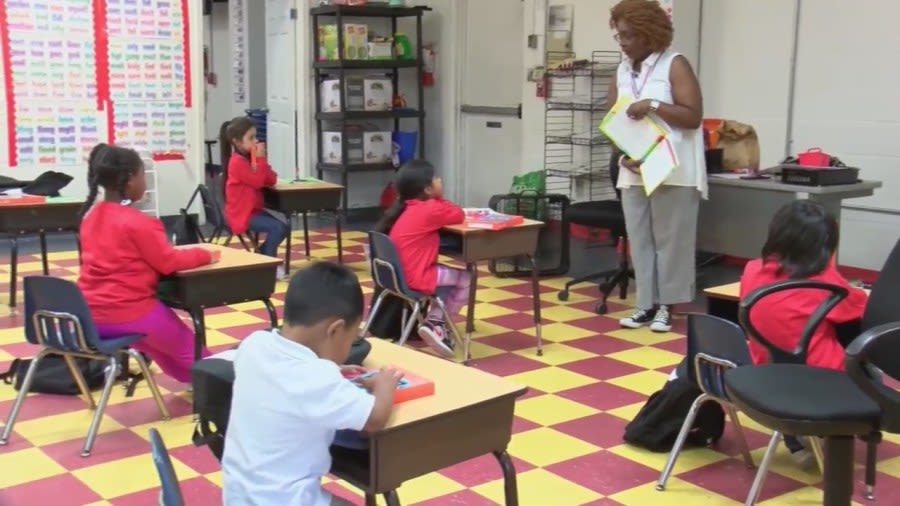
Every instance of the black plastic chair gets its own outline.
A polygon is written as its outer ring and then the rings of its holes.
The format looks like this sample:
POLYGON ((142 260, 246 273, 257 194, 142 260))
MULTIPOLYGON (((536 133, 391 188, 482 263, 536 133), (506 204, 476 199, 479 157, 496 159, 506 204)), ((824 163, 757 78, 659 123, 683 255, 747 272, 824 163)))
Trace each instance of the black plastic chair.
MULTIPOLYGON (((559 301, 567 300, 572 286, 587 282, 602 281, 599 286, 601 299, 594 310, 599 314, 606 314, 608 310, 607 300, 618 287, 620 299, 624 300, 627 296, 629 283, 634 277, 634 272, 630 265, 628 242, 620 191, 616 189, 617 200, 610 200, 579 202, 573 203, 566 209, 564 221, 573 224, 595 229, 604 229, 609 230, 611 237, 622 246, 619 250, 618 266, 614 269, 609 269, 569 280, 558 294, 559 301)), ((619 153, 614 152, 610 160, 609 169, 613 187, 616 188, 619 172, 619 153)))
POLYGON ((144 336, 140 335, 123 336, 113 339, 100 339, 83 296, 76 284, 64 279, 47 276, 32 276, 24 278, 25 318, 25 336, 29 343, 41 346, 40 350, 31 362, 0 437, 0 444, 6 444, 14 426, 17 417, 27 395, 40 361, 47 355, 56 354, 64 358, 75 381, 91 408, 95 410, 81 453, 82 458, 89 456, 113 386, 122 366, 121 357, 126 356, 134 359, 138 364, 164 419, 169 419, 170 415, 150 370, 141 353, 128 347, 144 336), (95 404, 93 396, 74 360, 78 357, 107 362, 106 379, 99 403, 95 404))
MULTIPOLYGON (((765 472, 783 434, 825 438, 824 451, 819 450, 815 439, 810 440, 814 451, 823 468, 823 480, 825 484, 825 506, 848 506, 852 495, 854 436, 866 437, 869 463, 873 461, 879 437, 879 408, 857 388, 845 372, 805 365, 810 340, 814 331, 826 316, 849 293, 846 288, 819 281, 807 280, 788 280, 759 288, 742 300, 739 307, 739 318, 749 336, 767 348, 772 363, 736 369, 725 373, 726 389, 734 404, 752 419, 774 431, 745 504, 753 505, 761 489, 765 472), (814 289, 826 291, 828 295, 808 319, 795 347, 789 350, 774 345, 753 325, 750 317, 753 306, 763 299, 773 294, 796 289, 814 289)), ((874 466, 867 466, 866 477, 869 497, 874 484, 874 466)))
POLYGON ((396 247, 390 237, 382 233, 369 231, 369 252, 371 269, 374 282, 381 291, 370 311, 368 317, 360 335, 365 337, 371 324, 377 316, 383 302, 388 295, 393 295, 404 301, 411 307, 411 312, 404 311, 402 333, 398 342, 400 346, 404 345, 417 322, 421 324, 422 310, 430 304, 436 304, 441 308, 447 328, 451 331, 456 342, 463 343, 463 360, 468 361, 470 354, 470 342, 468 337, 462 338, 444 304, 440 299, 433 294, 421 293, 411 289, 406 282, 396 247))
POLYGON ((177 476, 168 451, 159 433, 154 427, 149 430, 149 437, 151 448, 151 455, 161 482, 159 501, 159 506, 184 506, 184 500, 177 476))
POLYGON ((724 387, 724 373, 734 368, 750 364, 751 360, 744 332, 737 324, 724 319, 706 314, 690 313, 687 316, 687 359, 688 375, 702 392, 694 401, 685 419, 664 467, 657 481, 656 490, 663 490, 692 427, 701 405, 708 401, 714 401, 721 405, 727 414, 733 425, 741 444, 741 452, 747 466, 752 468, 754 464, 746 438, 735 407, 731 402, 724 387))
MULTIPOLYGON (((199 185, 194 193, 200 196, 206 222, 214 228, 204 241, 212 243, 224 237, 225 239, 224 246, 229 245, 233 237, 237 237, 244 249, 248 251, 257 251, 259 246, 259 234, 234 234, 228 225, 224 211, 224 190, 219 182, 220 177, 215 177, 210 186, 199 185)), ((194 197, 192 195, 191 203, 194 197)))

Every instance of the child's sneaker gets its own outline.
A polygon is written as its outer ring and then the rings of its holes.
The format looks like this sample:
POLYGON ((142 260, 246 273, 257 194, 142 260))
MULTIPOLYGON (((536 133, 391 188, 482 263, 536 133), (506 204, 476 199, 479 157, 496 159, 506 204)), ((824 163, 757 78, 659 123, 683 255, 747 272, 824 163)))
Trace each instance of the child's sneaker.
POLYGON ((663 333, 664 332, 668 332, 672 329, 671 316, 668 306, 663 305, 658 308, 652 321, 650 324, 651 331, 663 333))
POLYGON ((443 322, 429 321, 418 328, 418 335, 424 341, 441 356, 448 358, 453 357, 454 353, 452 339, 448 338, 443 322))
POLYGON ((287 276, 285 269, 283 264, 279 264, 276 269, 276 279, 280 281, 280 280, 284 280, 287 276))
POLYGON ((638 329, 653 321, 655 312, 651 309, 635 309, 632 314, 619 320, 620 325, 625 328, 638 329))
POLYGON ((791 457, 800 469, 807 471, 814 469, 817 465, 815 456, 811 450, 805 448, 798 451, 791 453, 791 457))

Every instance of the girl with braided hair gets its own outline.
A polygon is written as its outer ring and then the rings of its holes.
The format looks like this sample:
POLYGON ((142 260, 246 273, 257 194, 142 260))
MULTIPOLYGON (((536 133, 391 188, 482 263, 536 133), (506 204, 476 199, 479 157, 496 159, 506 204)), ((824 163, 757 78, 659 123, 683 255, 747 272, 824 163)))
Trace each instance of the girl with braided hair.
POLYGON ((141 334, 146 336, 132 346, 152 358, 166 374, 183 383, 190 382, 190 368, 194 360, 193 351, 194 332, 168 307, 157 298, 156 291, 160 276, 217 262, 220 252, 202 247, 175 248, 168 242, 162 222, 131 206, 143 198, 146 188, 143 162, 135 150, 100 143, 91 151, 88 162, 88 178, 89 194, 81 214, 82 220, 79 228, 82 263, 77 284, 85 297, 101 339, 112 339, 126 335, 141 334), (102 198, 98 200, 102 188, 102 198))

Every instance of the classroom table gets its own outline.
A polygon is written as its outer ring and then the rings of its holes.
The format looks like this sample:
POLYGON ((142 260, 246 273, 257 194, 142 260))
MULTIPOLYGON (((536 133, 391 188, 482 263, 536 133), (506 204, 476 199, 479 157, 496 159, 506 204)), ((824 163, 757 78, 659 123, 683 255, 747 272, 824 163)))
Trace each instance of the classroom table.
POLYGON ((766 239, 769 224, 775 213, 784 205, 795 200, 806 199, 820 203, 840 222, 842 205, 844 200, 870 196, 883 184, 878 181, 860 181, 850 185, 808 186, 782 183, 774 177, 770 179, 747 180, 735 175, 710 175, 708 179, 709 198, 700 202, 697 236, 698 250, 706 252, 745 258, 756 258, 766 239))
POLYGON ((542 356, 541 312, 539 278, 539 273, 534 257, 536 253, 540 231, 544 224, 539 221, 526 219, 521 224, 501 230, 490 230, 470 228, 463 224, 442 227, 444 231, 459 236, 463 245, 460 260, 464 262, 472 277, 470 288, 466 320, 466 333, 464 355, 464 361, 468 361, 470 357, 469 345, 471 341, 471 334, 474 330, 474 311, 476 298, 478 275, 477 262, 524 256, 532 265, 532 283, 533 317, 535 326, 537 355, 542 356))
MULTIPOLYGON (((321 211, 334 212, 337 243, 338 261, 343 263, 342 240, 342 226, 340 208, 342 194, 345 188, 340 185, 317 180, 299 180, 291 182, 279 183, 273 187, 264 189, 265 204, 267 208, 279 211, 287 215, 290 223, 292 215, 298 214, 302 216, 304 236, 305 253, 308 259, 311 254, 309 238, 308 213, 321 211)), ((284 261, 284 269, 287 274, 290 270, 291 244, 291 236, 289 232, 286 242, 286 253, 284 261)))
MULTIPOLYGON (((434 382, 435 394, 397 404, 386 427, 370 436, 368 450, 345 450, 333 448, 332 473, 366 492, 366 505, 375 505, 375 495, 389 493, 407 481, 486 454, 494 454, 503 472, 506 506, 518 506, 518 500, 515 467, 506 449, 511 439, 515 400, 525 393, 527 388, 486 372, 451 362, 379 339, 369 339, 373 349, 362 365, 371 369, 386 366, 393 366, 434 382)), ((388 506, 399 506, 395 495, 388 506)))
POLYGON ((50 198, 44 202, 34 202, 19 204, 7 202, 0 206, 0 234, 6 234, 10 241, 10 270, 9 307, 16 307, 18 253, 18 240, 21 235, 39 234, 42 268, 44 275, 49 275, 49 270, 46 239, 46 233, 63 232, 73 232, 76 236, 76 245, 78 245, 78 230, 80 222, 79 212, 84 205, 83 201, 55 198, 50 198))
POLYGON ((208 244, 201 247, 221 250, 221 257, 218 262, 197 268, 179 271, 163 280, 168 286, 160 296, 164 303, 174 308, 186 311, 191 317, 195 332, 195 359, 200 360, 202 350, 206 343, 204 309, 229 305, 250 301, 261 301, 268 311, 271 327, 278 327, 278 320, 276 310, 270 299, 275 290, 277 265, 281 263, 279 259, 258 254, 240 249, 208 244))

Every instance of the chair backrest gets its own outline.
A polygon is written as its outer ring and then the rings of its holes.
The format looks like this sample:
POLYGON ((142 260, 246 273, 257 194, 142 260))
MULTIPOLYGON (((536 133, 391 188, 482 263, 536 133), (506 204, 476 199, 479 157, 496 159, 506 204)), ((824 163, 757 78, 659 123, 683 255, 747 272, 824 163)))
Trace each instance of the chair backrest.
MULTIPOLYGON (((768 350, 770 361, 777 363, 784 363, 805 364, 807 357, 810 341, 815 331, 830 311, 849 294, 847 288, 820 281, 810 280, 787 280, 778 282, 758 288, 739 302, 739 321, 749 336, 761 344, 768 350), (774 294, 797 289, 815 289, 827 292, 827 296, 811 314, 808 319, 794 349, 790 350, 781 348, 770 341, 753 325, 750 316, 755 305, 765 298, 774 294)), ((775 318, 774 314, 767 317, 775 318)))
POLYGON ((369 251, 373 280, 378 287, 393 293, 404 296, 411 292, 406 282, 396 247, 390 237, 380 232, 372 231, 368 232, 369 240, 369 251))
POLYGON ((861 327, 864 331, 889 322, 900 320, 900 240, 898 240, 886 261, 872 287, 864 313, 861 327))
POLYGON ((900 433, 900 392, 872 373, 873 366, 896 382, 900 380, 900 320, 867 329, 846 348, 845 365, 847 372, 857 386, 878 404, 882 412, 880 423, 880 429, 894 433, 900 433))
POLYGON ((206 222, 218 229, 228 229, 224 211, 224 199, 216 184, 212 187, 201 184, 198 188, 202 203, 206 222))
POLYGON ((687 361, 688 375, 704 393, 722 399, 728 399, 724 386, 724 373, 729 369, 750 364, 751 360, 744 331, 737 324, 719 317, 697 313, 688 313, 687 318, 687 361))
POLYGON ((169 453, 158 431, 154 428, 149 428, 149 436, 151 447, 151 455, 161 482, 160 501, 160 506, 184 506, 184 502, 178 479, 173 466, 169 453))
POLYGON ((29 276, 24 278, 25 330, 26 339, 31 343, 50 347, 64 351, 79 352, 93 352, 99 340, 88 306, 80 290, 75 283, 61 278, 46 276, 29 276))

